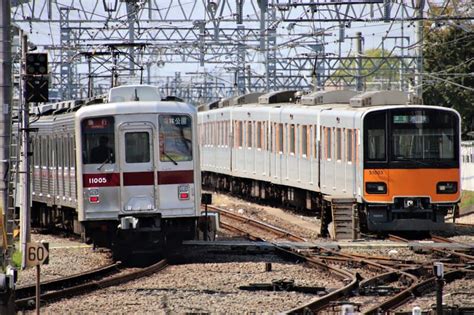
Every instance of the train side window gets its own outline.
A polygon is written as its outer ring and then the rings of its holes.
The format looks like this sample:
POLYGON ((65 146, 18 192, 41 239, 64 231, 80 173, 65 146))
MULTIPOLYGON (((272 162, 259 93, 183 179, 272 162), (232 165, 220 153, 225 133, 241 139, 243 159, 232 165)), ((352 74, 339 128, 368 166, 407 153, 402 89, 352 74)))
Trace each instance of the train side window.
POLYGON ((283 124, 279 123, 281 124, 278 124, 278 146, 277 150, 279 153, 283 153, 284 149, 284 141, 283 134, 284 136, 283 124))
POLYGON ((310 156, 309 155, 307 151, 308 149, 307 140, 307 127, 306 125, 302 125, 300 129, 301 131, 301 138, 300 136, 301 142, 301 155, 306 158, 306 157, 310 156))
POLYGON ((46 154, 47 150, 46 145, 46 141, 45 137, 41 137, 41 151, 40 166, 45 167, 46 167, 47 163, 46 160, 46 154))
POLYGON ((342 129, 340 128, 336 128, 336 159, 339 161, 343 160, 342 159, 342 129))
POLYGON ((57 139, 58 157, 58 163, 57 163, 59 167, 64 167, 64 149, 65 149, 63 145, 63 137, 59 137, 55 139, 57 139))
POLYGON ((250 148, 252 147, 252 121, 249 121, 247 124, 247 147, 250 148))
POLYGON ((237 128, 238 130, 238 147, 242 147, 243 145, 243 123, 244 122, 240 121, 239 120, 237 128))
POLYGON ((256 145, 258 149, 262 149, 262 122, 258 121, 256 127, 256 145))
POLYGON ((75 137, 71 137, 70 139, 71 143, 71 159, 72 163, 71 165, 72 167, 76 167, 76 161, 75 157, 76 145, 75 137))
POLYGON ((125 135, 125 157, 126 163, 145 163, 150 162, 150 136, 148 132, 126 132, 125 135))
POLYGON ((82 130, 82 144, 83 164, 90 164, 115 163, 114 122, 114 117, 100 117, 98 118, 86 118, 81 122, 82 130))
POLYGON ((289 127, 289 152, 293 154, 295 154, 295 126, 294 124, 290 124, 289 127))
POLYGON ((346 139, 346 143, 347 151, 346 149, 347 162, 352 163, 353 161, 353 140, 354 142, 353 130, 351 129, 347 129, 346 139))
POLYGON ((330 127, 326 127, 325 129, 326 143, 326 158, 329 160, 333 159, 332 158, 332 131, 330 127))
MULTIPOLYGON (((318 157, 318 145, 319 147, 318 138, 318 126, 316 125, 313 126, 314 133, 313 135, 314 139, 313 144, 314 142, 313 155, 315 159, 318 157)), ((320 126, 319 128, 321 128, 320 126)))

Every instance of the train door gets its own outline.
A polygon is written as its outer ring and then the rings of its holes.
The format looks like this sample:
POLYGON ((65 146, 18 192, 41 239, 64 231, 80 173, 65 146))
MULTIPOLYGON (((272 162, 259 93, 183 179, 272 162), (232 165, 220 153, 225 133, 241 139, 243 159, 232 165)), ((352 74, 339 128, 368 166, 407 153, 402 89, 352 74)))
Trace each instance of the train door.
POLYGON ((126 123, 121 125, 119 129, 119 162, 121 183, 120 185, 121 213, 136 213, 142 211, 148 211, 157 209, 156 202, 156 185, 157 181, 156 176, 156 164, 154 158, 153 124, 147 122, 139 122, 135 123, 126 123))

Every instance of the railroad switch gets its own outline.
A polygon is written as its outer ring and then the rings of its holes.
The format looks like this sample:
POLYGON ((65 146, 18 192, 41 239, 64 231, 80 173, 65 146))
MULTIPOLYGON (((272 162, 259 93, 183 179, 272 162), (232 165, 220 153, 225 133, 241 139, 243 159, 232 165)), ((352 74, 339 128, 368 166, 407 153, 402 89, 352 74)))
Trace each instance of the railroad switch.
POLYGON ((366 286, 368 287, 361 288, 359 292, 361 294, 359 295, 372 296, 387 296, 395 294, 400 292, 402 290, 401 289, 397 287, 385 286, 366 286))
POLYGON ((281 280, 272 280, 272 283, 252 283, 247 286, 240 286, 239 288, 240 290, 255 291, 275 291, 296 292, 312 294, 327 294, 326 288, 322 287, 317 287, 301 286, 295 285, 294 280, 289 280, 283 279, 281 280))

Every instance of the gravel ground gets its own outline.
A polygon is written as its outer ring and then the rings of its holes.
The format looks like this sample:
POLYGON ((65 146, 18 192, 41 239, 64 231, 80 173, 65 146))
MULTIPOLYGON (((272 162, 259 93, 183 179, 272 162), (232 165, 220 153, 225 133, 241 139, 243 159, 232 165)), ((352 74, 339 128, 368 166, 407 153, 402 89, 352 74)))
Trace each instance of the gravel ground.
POLYGON ((279 227, 286 230, 291 231, 298 235, 302 236, 310 241, 318 239, 318 235, 320 230, 320 220, 315 217, 295 214, 287 210, 282 210, 271 207, 248 202, 242 200, 228 195, 213 193, 213 206, 221 207, 248 217, 262 221, 279 227))
POLYGON ((256 292, 240 290, 239 286, 248 285, 252 283, 269 283, 273 280, 278 279, 294 280, 296 285, 309 286, 321 286, 331 289, 340 287, 344 284, 327 276, 316 269, 309 268, 304 265, 286 262, 272 255, 221 255, 204 252, 200 249, 196 249, 186 258, 197 262, 187 264, 170 266, 161 272, 144 279, 140 279, 121 286, 108 289, 48 305, 42 309, 42 314, 60 314, 65 312, 72 314, 120 313, 149 314, 178 313, 210 313, 214 314, 241 313, 277 313, 290 309, 314 299, 317 295, 289 292, 260 291, 256 292), (265 262, 272 262, 272 272, 265 272, 265 262))
MULTIPOLYGON (((109 253, 102 250, 93 251, 91 247, 75 239, 69 239, 59 236, 40 234, 32 234, 32 242, 38 242, 42 240, 49 242, 50 249, 49 254, 49 265, 41 265, 41 281, 48 280, 74 274, 93 269, 109 264, 111 262, 109 253)), ((19 272, 19 278, 16 286, 21 286, 35 283, 36 279, 36 268, 29 268, 19 272)))
MULTIPOLYGON (((473 279, 463 279, 461 280, 457 280, 445 285, 443 289, 443 302, 446 306, 453 307, 461 305, 467 307, 474 307, 474 298, 473 279)), ((420 307, 424 311, 429 311, 436 307, 436 291, 434 291, 422 297, 416 299, 411 302, 403 307, 398 310, 400 311, 410 311, 416 306, 420 307)))

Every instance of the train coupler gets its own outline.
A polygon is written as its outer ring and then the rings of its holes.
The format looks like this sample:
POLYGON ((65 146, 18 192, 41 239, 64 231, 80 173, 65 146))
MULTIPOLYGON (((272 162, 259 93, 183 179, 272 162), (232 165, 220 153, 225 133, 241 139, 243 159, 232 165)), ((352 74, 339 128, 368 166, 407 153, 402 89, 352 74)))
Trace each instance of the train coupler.
POLYGON ((137 215, 126 215, 120 217, 120 223, 118 227, 119 230, 135 230, 160 231, 162 230, 161 223, 161 215, 146 215, 141 214, 137 215))

